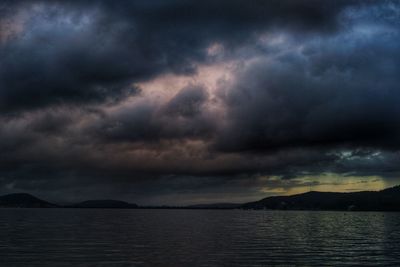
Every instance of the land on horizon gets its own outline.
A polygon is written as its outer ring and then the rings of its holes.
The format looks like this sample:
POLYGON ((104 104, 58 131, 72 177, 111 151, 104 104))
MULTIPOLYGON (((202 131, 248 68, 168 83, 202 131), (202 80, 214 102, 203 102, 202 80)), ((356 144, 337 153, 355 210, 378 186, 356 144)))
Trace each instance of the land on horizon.
POLYGON ((240 204, 236 203, 221 203, 201 204, 182 206, 170 206, 166 205, 152 206, 143 206, 118 200, 88 200, 74 204, 64 205, 57 204, 46 201, 26 193, 17 193, 0 196, 0 208, 98 208, 121 209, 135 209, 139 208, 160 209, 252 209, 257 210, 261 209, 278 210, 328 210, 351 211, 400 211, 400 185, 377 191, 341 192, 325 192, 311 191, 304 193, 286 196, 275 196, 267 197, 257 201, 240 204))

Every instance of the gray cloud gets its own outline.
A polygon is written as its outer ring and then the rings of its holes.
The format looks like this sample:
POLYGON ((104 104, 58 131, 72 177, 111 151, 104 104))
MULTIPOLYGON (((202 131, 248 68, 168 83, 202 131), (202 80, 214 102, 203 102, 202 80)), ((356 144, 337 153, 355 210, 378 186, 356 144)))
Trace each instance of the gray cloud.
POLYGON ((350 1, 339 1, 321 4, 316 1, 284 1, 253 4, 244 4, 240 1, 190 3, 185 1, 175 1, 168 3, 157 2, 151 3, 125 1, 117 4, 109 1, 81 1, 77 2, 59 1, 8 1, 2 4, 1 10, 6 18, 1 27, 4 31, 19 24, 22 29, 0 47, 0 81, 1 111, 11 111, 67 103, 85 103, 96 101, 112 100, 122 95, 132 93, 130 83, 151 78, 162 72, 170 72, 192 74, 195 70, 195 64, 207 61, 206 47, 214 42, 221 42, 228 46, 235 47, 251 39, 255 33, 276 26, 302 31, 327 31, 337 28, 337 14, 345 7, 355 3, 350 1))
POLYGON ((384 28, 374 25, 359 25, 335 36, 322 38, 318 37, 300 44, 294 42, 291 48, 275 57, 261 56, 256 61, 237 73, 238 77, 233 84, 224 84, 226 93, 224 97, 229 109, 229 126, 220 137, 218 148, 228 151, 265 150, 287 147, 337 146, 354 147, 369 147, 389 149, 396 149, 399 144, 399 127, 400 111, 397 104, 400 97, 398 88, 399 80, 400 53, 397 44, 400 36, 398 30, 392 27, 384 28))
POLYGON ((170 2, 106 1, 3 1, 0 8, 0 147, 3 153, 0 160, 0 192, 27 191, 64 200, 79 199, 82 194, 148 201, 181 199, 179 195, 198 200, 206 198, 223 199, 225 194, 260 196, 265 181, 259 177, 279 177, 268 183, 269 188, 289 188, 321 184, 296 179, 305 175, 317 176, 329 172, 344 176, 380 176, 386 179, 398 179, 400 119, 398 77, 400 61, 399 5, 397 1, 310 1, 263 1, 248 3, 241 1, 170 2), (188 84, 174 88, 174 94, 152 99, 141 84, 163 78, 169 74, 193 79, 188 84), (220 78, 213 89, 207 81, 195 80, 200 67, 216 65, 233 61, 232 78, 220 78), (216 55, 210 55, 209 47, 216 44, 222 48, 216 55))

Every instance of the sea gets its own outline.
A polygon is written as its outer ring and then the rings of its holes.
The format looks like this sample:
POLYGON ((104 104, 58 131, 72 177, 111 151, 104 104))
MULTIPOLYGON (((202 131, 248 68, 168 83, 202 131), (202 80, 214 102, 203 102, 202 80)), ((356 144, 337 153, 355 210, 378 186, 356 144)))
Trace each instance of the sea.
POLYGON ((163 267, 230 266, 400 266, 400 213, 392 212, 340 212, 318 211, 210 210, 155 209, 0 209, 0 266, 52 266, 159 266, 163 267))

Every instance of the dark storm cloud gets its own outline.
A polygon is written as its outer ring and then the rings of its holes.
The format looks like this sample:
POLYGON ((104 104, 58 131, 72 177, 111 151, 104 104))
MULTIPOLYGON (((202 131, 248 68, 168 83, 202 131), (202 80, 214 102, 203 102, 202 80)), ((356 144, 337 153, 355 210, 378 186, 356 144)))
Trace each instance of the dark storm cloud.
POLYGON ((203 87, 191 85, 181 89, 173 98, 163 105, 158 104, 145 101, 130 108, 123 108, 107 116, 93 122, 88 131, 93 135, 93 138, 98 138, 103 142, 150 142, 157 143, 165 139, 180 139, 184 141, 186 139, 202 139, 215 132, 215 122, 209 113, 202 107, 208 99, 207 93, 203 87))
POLYGON ((400 99, 399 2, 393 1, 175 1, 1 1, 0 6, 0 177, 0 192, 27 191, 62 200, 81 199, 83 193, 91 196, 146 200, 179 199, 179 194, 199 200, 218 194, 259 194, 266 182, 271 189, 319 185, 323 182, 297 180, 304 175, 317 176, 328 172, 344 176, 380 176, 393 179, 399 174, 400 99), (195 76, 203 66, 212 66, 233 61, 232 78, 219 78, 215 87, 195 76), (167 74, 194 79, 185 85, 179 84, 170 94, 161 81, 167 74), (151 96, 143 84, 158 80, 158 90, 168 93, 151 96))
POLYGON ((400 80, 400 53, 398 45, 400 41, 400 32, 395 28, 381 29, 363 25, 364 29, 354 29, 345 33, 321 39, 317 38, 301 44, 301 48, 296 48, 297 43, 292 43, 295 49, 283 53, 276 57, 261 57, 254 63, 239 72, 235 83, 227 85, 225 100, 229 108, 229 117, 230 125, 220 137, 219 149, 230 151, 251 151, 275 149, 290 147, 335 146, 340 145, 351 147, 371 147, 389 149, 398 149, 400 132, 400 110, 399 106, 400 94, 399 86, 400 80))
POLYGON ((183 89, 171 100, 170 100, 165 109, 166 113, 167 113, 173 116, 193 117, 194 116, 201 112, 201 106, 207 99, 207 94, 203 88, 190 86, 183 89))
POLYGON ((148 3, 137 1, 112 2, 108 1, 5 1, 0 8, 5 15, 0 31, 4 31, 19 23, 22 29, 8 38, 0 48, 0 93, 1 99, 0 106, 3 111, 27 109, 57 104, 72 103, 86 103, 96 101, 112 100, 121 95, 134 93, 131 83, 153 77, 161 72, 194 73, 196 63, 206 61, 206 47, 213 42, 221 42, 228 46, 237 46, 248 40, 257 32, 273 27, 286 27, 304 31, 330 31, 337 27, 337 15, 345 7, 355 3, 351 1, 340 1, 320 3, 319 1, 263 1, 247 3, 240 1, 190 1, 159 1, 148 3))
POLYGON ((124 93, 129 93, 135 89, 129 83, 129 77, 132 73, 131 63, 124 60, 130 48, 117 44, 115 39, 110 35, 96 33, 92 26, 77 14, 58 10, 44 10, 26 21, 22 33, 1 45, 0 54, 2 59, 0 63, 0 82, 1 110, 6 111, 16 109, 26 109, 56 104, 73 103, 84 103, 101 100, 114 99, 124 93))

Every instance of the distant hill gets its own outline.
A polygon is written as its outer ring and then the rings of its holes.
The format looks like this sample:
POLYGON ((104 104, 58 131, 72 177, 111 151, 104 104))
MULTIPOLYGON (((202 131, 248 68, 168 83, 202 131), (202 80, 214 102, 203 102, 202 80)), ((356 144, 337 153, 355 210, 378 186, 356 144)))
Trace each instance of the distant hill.
POLYGON ((138 205, 122 201, 116 200, 89 200, 87 201, 81 202, 70 206, 68 207, 75 208, 114 208, 127 209, 138 208, 138 205))
POLYGON ((301 210, 344 210, 367 211, 400 211, 400 186, 394 187, 379 191, 365 191, 348 193, 320 192, 313 191, 305 193, 288 196, 280 196, 268 197, 258 201, 246 203, 242 205, 242 209, 258 209, 301 210))
POLYGON ((50 208, 59 207, 56 205, 40 199, 29 194, 23 193, 15 193, 17 194, 12 194, 1 196, 0 197, 0 208, 50 208))
POLYGON ((65 206, 57 205, 40 199, 36 197, 26 193, 15 193, 17 194, 12 194, 0 196, 0 208, 57 208, 55 207, 64 208, 117 208, 124 209, 139 208, 136 204, 115 200, 90 200, 71 205, 65 206))
POLYGON ((0 196, 0 208, 53 208, 57 207, 62 208, 99 208, 122 209, 147 208, 160 209, 172 209, 176 208, 181 209, 261 209, 284 210, 341 210, 364 211, 400 211, 400 186, 394 187, 379 191, 364 191, 347 193, 325 192, 312 191, 305 193, 288 196, 277 196, 269 197, 253 202, 243 204, 227 203, 203 204, 192 205, 183 207, 158 206, 150 207, 139 207, 138 205, 118 200, 90 200, 71 205, 65 206, 56 205, 38 198, 29 194, 23 193, 12 194, 0 196))

